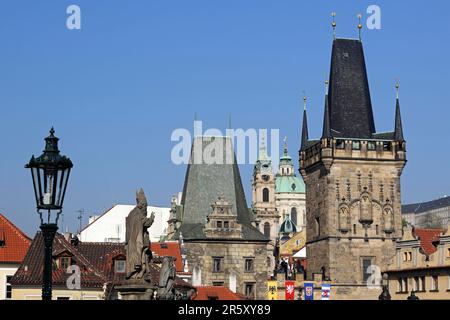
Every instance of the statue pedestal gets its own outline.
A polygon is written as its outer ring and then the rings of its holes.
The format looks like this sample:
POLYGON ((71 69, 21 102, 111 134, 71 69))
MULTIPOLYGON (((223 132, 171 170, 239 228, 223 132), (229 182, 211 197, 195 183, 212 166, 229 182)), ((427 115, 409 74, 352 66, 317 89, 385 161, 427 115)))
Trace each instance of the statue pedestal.
POLYGON ((114 288, 120 293, 122 300, 153 300, 154 294, 158 290, 157 286, 152 285, 143 283, 144 284, 125 284, 114 288))

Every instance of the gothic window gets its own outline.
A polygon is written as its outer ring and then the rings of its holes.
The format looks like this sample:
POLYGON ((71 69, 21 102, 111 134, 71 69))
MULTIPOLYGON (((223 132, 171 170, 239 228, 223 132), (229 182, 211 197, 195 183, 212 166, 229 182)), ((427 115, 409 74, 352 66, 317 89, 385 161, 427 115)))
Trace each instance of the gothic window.
POLYGON ((225 229, 229 229, 229 221, 224 221, 224 227, 225 229))
POLYGON ((269 222, 266 222, 264 225, 264 234, 266 237, 270 237, 271 231, 271 227, 269 222))
POLYGON ((263 195, 263 202, 269 202, 269 190, 268 188, 264 188, 262 191, 263 195))
POLYGON ((222 227, 222 221, 217 221, 216 224, 217 224, 217 228, 221 229, 222 227))
POLYGON ((294 225, 297 225, 297 209, 294 207, 292 207, 291 210, 291 220, 294 225))

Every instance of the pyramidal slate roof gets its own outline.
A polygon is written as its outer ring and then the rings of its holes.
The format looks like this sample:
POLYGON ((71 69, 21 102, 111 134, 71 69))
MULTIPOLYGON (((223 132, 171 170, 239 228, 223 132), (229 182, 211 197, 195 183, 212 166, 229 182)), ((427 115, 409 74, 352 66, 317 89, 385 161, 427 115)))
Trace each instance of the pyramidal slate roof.
POLYGON ((360 40, 348 39, 336 39, 333 41, 328 98, 331 130, 333 136, 360 138, 371 138, 375 130, 370 93, 362 43, 360 40))
POLYGON ((232 206, 232 210, 237 214, 237 220, 242 226, 244 240, 250 240, 267 241, 266 237, 261 233, 251 224, 254 219, 253 214, 247 206, 244 190, 241 179, 239 170, 232 146, 232 141, 230 137, 212 136, 199 136, 194 138, 192 146, 190 161, 187 168, 181 204, 182 210, 181 225, 179 231, 174 235, 177 239, 181 231, 185 240, 196 239, 206 239, 203 231, 203 227, 207 220, 208 215, 212 212, 212 204, 221 196, 232 206))

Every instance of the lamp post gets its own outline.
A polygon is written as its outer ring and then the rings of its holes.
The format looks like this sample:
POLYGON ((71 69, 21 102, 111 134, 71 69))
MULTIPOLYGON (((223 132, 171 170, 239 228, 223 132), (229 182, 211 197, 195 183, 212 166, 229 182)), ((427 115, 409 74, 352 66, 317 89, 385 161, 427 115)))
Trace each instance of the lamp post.
POLYGON ((52 253, 53 241, 58 228, 58 223, 59 217, 62 211, 64 198, 71 169, 73 165, 70 159, 65 156, 60 155, 58 147, 58 139, 54 134, 55 132, 52 126, 50 134, 45 140, 45 148, 42 155, 36 158, 33 155, 29 163, 24 167, 31 170, 37 210, 40 218, 42 234, 44 242, 44 265, 42 291, 42 300, 52 300, 52 253))

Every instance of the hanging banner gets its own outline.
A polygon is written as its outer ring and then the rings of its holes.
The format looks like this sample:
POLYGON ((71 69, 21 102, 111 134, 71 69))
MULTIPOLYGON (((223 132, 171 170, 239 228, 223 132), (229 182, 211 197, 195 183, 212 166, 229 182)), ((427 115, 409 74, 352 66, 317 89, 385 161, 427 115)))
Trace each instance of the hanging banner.
POLYGON ((277 283, 277 281, 268 281, 268 300, 278 300, 277 283))
POLYGON ((314 300, 314 283, 304 283, 304 294, 305 300, 314 300))
POLYGON ((330 284, 322 284, 322 300, 330 300, 331 286, 330 284))
POLYGON ((295 296, 295 281, 285 281, 285 300, 294 300, 295 296))

